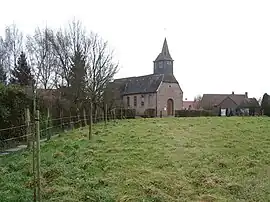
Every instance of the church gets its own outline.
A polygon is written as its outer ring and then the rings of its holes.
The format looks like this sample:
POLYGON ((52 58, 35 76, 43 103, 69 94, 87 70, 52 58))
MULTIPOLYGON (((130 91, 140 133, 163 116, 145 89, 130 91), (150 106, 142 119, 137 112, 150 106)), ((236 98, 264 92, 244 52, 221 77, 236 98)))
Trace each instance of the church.
POLYGON ((145 114, 146 110, 150 110, 155 111, 155 116, 173 116, 176 110, 181 110, 183 106, 183 92, 178 82, 173 73, 174 61, 171 56, 169 50, 166 38, 165 38, 161 52, 159 54, 155 60, 153 66, 153 74, 135 77, 130 77, 126 78, 116 79, 108 85, 111 94, 109 98, 114 100, 113 104, 115 108, 116 107, 122 107, 126 108, 135 109, 137 117, 145 114))

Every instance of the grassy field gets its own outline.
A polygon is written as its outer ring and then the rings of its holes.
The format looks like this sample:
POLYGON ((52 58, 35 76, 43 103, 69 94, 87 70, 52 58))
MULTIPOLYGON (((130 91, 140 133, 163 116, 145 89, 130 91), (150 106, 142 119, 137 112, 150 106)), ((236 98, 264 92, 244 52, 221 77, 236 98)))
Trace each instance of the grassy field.
MULTIPOLYGON (((66 201, 134 201, 138 202, 163 201, 203 201, 207 202, 216 201, 270 201, 270 119, 266 118, 246 117, 235 117, 227 118, 216 117, 212 118, 175 118, 124 120, 115 123, 111 122, 106 127, 102 124, 95 125, 92 142, 87 140, 87 129, 71 132, 42 145, 41 159, 42 171, 42 195, 43 201, 53 201, 57 202, 66 201)), ((32 157, 28 152, 23 152, 0 158, 0 201, 31 201, 32 195, 31 161, 32 157)))

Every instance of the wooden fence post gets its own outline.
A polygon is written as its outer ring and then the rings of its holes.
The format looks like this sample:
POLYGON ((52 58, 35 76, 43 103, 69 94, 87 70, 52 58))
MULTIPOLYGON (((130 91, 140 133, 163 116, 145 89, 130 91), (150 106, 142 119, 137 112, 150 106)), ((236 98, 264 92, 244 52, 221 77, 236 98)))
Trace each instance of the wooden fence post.
POLYGON ((30 112, 29 108, 26 108, 25 111, 25 118, 26 130, 26 134, 27 148, 30 148, 31 147, 30 138, 31 137, 29 137, 31 133, 30 122, 30 112))
POLYGON ((63 117, 63 110, 64 109, 60 108, 60 120, 61 128, 64 132, 64 128, 63 117))
POLYGON ((88 126, 87 125, 86 112, 84 107, 83 111, 84 121, 84 126, 88 126))
POLYGON ((77 115, 78 123, 78 127, 81 128, 82 127, 80 117, 80 111, 78 107, 77 110, 77 115))
POLYGON ((105 116, 105 126, 107 123, 107 104, 105 104, 105 114, 104 112, 105 116))
POLYGON ((113 112, 113 120, 115 121, 116 120, 115 113, 116 115, 116 110, 114 108, 112 112, 113 112))
POLYGON ((47 118, 46 125, 47 131, 46 129, 47 136, 47 140, 50 140, 51 139, 51 135, 50 122, 50 110, 51 109, 47 108, 47 118))
POLYGON ((91 137, 92 137, 92 103, 90 100, 90 102, 89 105, 90 103, 89 110, 89 136, 88 136, 90 141, 91 137))
POLYGON ((32 130, 32 153, 33 157, 32 162, 33 166, 32 164, 33 174, 33 180, 34 184, 33 191, 33 201, 36 202, 36 161, 35 163, 36 159, 36 154, 35 147, 36 149, 35 145, 36 147, 35 142, 36 138, 35 133, 35 123, 31 125, 33 126, 32 130))
POLYGON ((40 174, 40 124, 39 122, 40 114, 38 109, 36 112, 36 137, 37 149, 36 149, 37 155, 37 159, 36 159, 37 161, 36 166, 37 164, 37 201, 40 202, 41 200, 41 189, 40 191, 41 187, 40 174))
POLYGON ((33 113, 32 130, 32 148, 33 162, 33 180, 34 184, 33 193, 33 201, 36 202, 37 191, 36 177, 36 130, 35 126, 36 110, 36 92, 34 84, 34 81, 32 84, 33 102, 33 113))
MULTIPOLYGON (((74 124, 73 120, 72 113, 73 112, 69 111, 69 124, 71 129, 73 130, 74 128, 74 124)), ((71 109, 70 108, 70 110, 71 110, 71 109)))

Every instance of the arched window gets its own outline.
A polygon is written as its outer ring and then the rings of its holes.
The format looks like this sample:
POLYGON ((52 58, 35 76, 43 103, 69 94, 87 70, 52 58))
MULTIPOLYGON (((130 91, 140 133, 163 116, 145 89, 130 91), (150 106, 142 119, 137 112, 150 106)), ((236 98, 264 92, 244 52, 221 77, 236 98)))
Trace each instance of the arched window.
POLYGON ((127 97, 127 106, 130 107, 130 97, 127 97))

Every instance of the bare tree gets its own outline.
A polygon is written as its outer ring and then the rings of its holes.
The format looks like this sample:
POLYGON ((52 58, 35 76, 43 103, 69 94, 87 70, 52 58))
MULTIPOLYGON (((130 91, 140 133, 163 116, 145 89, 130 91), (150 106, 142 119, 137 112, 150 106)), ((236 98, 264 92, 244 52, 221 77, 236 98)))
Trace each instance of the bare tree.
POLYGON ((258 102, 260 106, 262 102, 262 97, 259 97, 258 102))
POLYGON ((202 96, 201 95, 197 95, 194 99, 194 108, 196 109, 200 109, 201 108, 201 104, 202 96))
POLYGON ((53 50, 53 54, 55 57, 56 61, 56 65, 58 65, 58 74, 54 76, 56 77, 54 78, 61 78, 61 86, 65 86, 69 87, 70 85, 71 60, 70 57, 69 52, 71 45, 71 43, 66 31, 61 29, 59 29, 55 34, 53 31, 49 32, 48 37, 49 40, 51 44, 53 50))
POLYGON ((4 41, 2 37, 0 35, 0 83, 4 83, 5 85, 6 81, 6 70, 4 66, 4 63, 6 59, 6 50, 4 41))
POLYGON ((17 60, 23 48, 23 36, 22 32, 20 32, 15 24, 12 24, 6 28, 5 35, 5 41, 6 54, 5 67, 8 72, 8 76, 10 77, 11 70, 15 68, 17 60))
POLYGON ((35 79, 37 83, 41 84, 44 89, 47 89, 51 83, 54 72, 55 61, 55 57, 53 54, 52 46, 49 40, 49 34, 50 30, 47 28, 43 29, 37 28, 33 36, 28 36, 26 45, 30 59, 30 63, 32 67, 35 74, 35 79))
POLYGON ((113 61, 113 52, 109 50, 108 43, 101 38, 97 34, 91 33, 90 38, 91 45, 88 53, 87 64, 87 89, 92 101, 94 108, 96 112, 97 106, 104 107, 103 102, 103 96, 104 90, 109 82, 112 80, 118 69, 118 64, 113 61))
POLYGON ((0 35, 0 63, 3 64, 5 59, 6 53, 6 49, 4 41, 4 40, 0 35))

